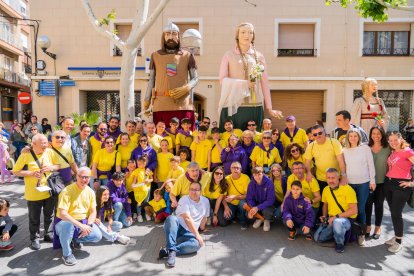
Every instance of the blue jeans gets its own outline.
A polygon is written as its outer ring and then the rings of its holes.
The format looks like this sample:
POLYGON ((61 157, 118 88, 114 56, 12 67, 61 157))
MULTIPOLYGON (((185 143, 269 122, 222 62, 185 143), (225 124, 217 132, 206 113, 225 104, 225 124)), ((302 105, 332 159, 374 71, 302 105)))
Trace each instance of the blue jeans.
POLYGON ((176 216, 172 215, 165 220, 164 226, 164 230, 165 232, 167 245, 166 246, 167 250, 175 251, 177 255, 191 254, 197 252, 200 248, 199 242, 192 233, 180 225, 179 220, 176 216))
POLYGON ((317 242, 323 242, 327 241, 332 240, 332 238, 335 240, 336 244, 344 245, 345 239, 345 233, 351 228, 351 224, 348 218, 335 218, 332 224, 333 225, 329 225, 326 227, 322 225, 321 225, 314 234, 314 240, 317 242))
POLYGON ((101 232, 102 236, 108 241, 113 242, 116 240, 119 235, 119 231, 122 227, 122 223, 117 221, 113 221, 112 228, 112 232, 109 232, 107 228, 108 224, 109 223, 105 223, 105 224, 101 222, 98 224, 96 224, 101 232))
POLYGON ((369 182, 365 182, 367 183, 357 184, 348 184, 355 190, 357 198, 358 205, 357 203, 358 209, 358 214, 357 221, 358 221, 363 224, 366 224, 366 216, 365 209, 366 203, 368 199, 370 189, 369 188, 369 182))
POLYGON ((232 213, 228 221, 232 221, 236 216, 237 215, 238 220, 240 224, 248 223, 247 222, 246 212, 243 208, 244 203, 246 203, 246 201, 244 200, 240 200, 237 206, 230 203, 228 203, 228 207, 230 208, 232 213))
POLYGON ((122 203, 120 202, 116 202, 113 206, 114 210, 113 221, 116 222, 121 222, 123 226, 123 227, 127 227, 131 226, 131 222, 129 221, 125 210, 122 203))
POLYGON ((60 242, 62 247, 63 256, 67 257, 73 253, 70 246, 71 241, 74 240, 77 242, 91 242, 98 243, 102 238, 102 234, 97 225, 93 223, 91 233, 83 238, 73 238, 75 227, 71 222, 61 220, 55 226, 56 232, 59 237, 60 242))

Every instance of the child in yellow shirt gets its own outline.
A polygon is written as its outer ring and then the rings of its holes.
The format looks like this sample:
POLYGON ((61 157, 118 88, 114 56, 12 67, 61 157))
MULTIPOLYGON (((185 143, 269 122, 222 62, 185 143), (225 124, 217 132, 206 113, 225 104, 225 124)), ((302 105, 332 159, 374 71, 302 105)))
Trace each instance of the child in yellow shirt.
MULTIPOLYGON (((173 156, 170 160, 171 169, 170 169, 168 173, 166 182, 169 181, 175 182, 176 179, 180 176, 185 173, 185 170, 181 167, 180 166, 180 157, 178 156, 173 156)), ((163 187, 165 185, 165 181, 164 183, 163 187)))
POLYGON ((146 204, 144 208, 145 210, 146 216, 150 217, 154 217, 155 223, 161 223, 170 215, 165 211, 167 206, 162 194, 161 189, 158 189, 154 191, 154 199, 153 199, 146 204))
POLYGON ((201 169, 208 171, 210 171, 211 161, 211 152, 212 144, 210 140, 206 139, 207 127, 203 126, 200 126, 198 130, 198 135, 196 139, 192 143, 190 147, 192 155, 192 161, 198 163, 201 169))
MULTIPOLYGON (((138 168, 133 171, 134 177, 133 181, 131 186, 132 186, 136 203, 137 213, 137 218, 138 222, 143 222, 142 211, 142 207, 144 203, 148 202, 149 199, 152 179, 152 172, 145 168, 147 162, 147 158, 145 155, 138 158, 137 162, 138 168)), ((151 218, 146 217, 148 221, 151 218)))
POLYGON ((185 172, 187 169, 187 167, 190 162, 188 161, 189 155, 189 151, 185 148, 181 148, 177 153, 177 154, 180 158, 180 167, 184 169, 185 172))
POLYGON ((183 118, 181 121, 181 125, 182 129, 179 130, 176 136, 176 152, 178 152, 180 148, 185 148, 189 149, 193 140, 193 137, 190 129, 192 124, 189 118, 183 118))
POLYGON ((158 164, 154 174, 156 175, 155 180, 158 184, 158 188, 162 186, 162 185, 167 179, 168 174, 171 168, 170 160, 174 155, 168 150, 169 144, 168 140, 164 139, 160 141, 160 148, 161 152, 157 153, 157 160, 158 164))

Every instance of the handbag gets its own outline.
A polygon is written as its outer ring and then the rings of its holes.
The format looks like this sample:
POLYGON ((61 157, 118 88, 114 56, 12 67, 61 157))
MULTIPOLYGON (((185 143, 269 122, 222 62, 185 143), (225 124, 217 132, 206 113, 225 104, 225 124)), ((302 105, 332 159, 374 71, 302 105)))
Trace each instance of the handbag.
MULTIPOLYGON (((351 232, 356 235, 360 236, 365 234, 365 225, 362 224, 351 218, 348 218, 351 224, 351 232)), ((329 189, 337 205, 343 213, 345 211, 338 201, 332 189, 329 189)))
MULTIPOLYGON (((44 175, 47 179, 47 183, 50 188, 50 193, 51 197, 56 198, 65 187, 64 181, 59 172, 53 172, 48 178, 44 172, 44 175)), ((39 160, 31 148, 30 151, 33 158, 40 169, 41 169, 41 166, 39 160)))

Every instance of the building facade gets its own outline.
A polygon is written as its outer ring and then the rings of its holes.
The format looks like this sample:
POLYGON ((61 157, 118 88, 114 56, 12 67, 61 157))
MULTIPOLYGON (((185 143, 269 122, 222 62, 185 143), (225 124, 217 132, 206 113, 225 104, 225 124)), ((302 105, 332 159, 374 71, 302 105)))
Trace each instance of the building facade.
POLYGON ((24 109, 30 109, 30 104, 22 105, 18 100, 18 96, 20 92, 30 92, 31 57, 30 52, 30 26, 25 20, 28 16, 28 1, 24 0, 0 0, 0 91, 1 95, 0 106, 0 120, 9 128, 14 119, 22 119, 22 113, 24 109))
MULTIPOLYGON (((182 32, 189 28, 197 28, 203 36, 202 46, 196 57, 200 79, 194 98, 196 108, 201 116, 208 116, 213 120, 218 120, 219 116, 217 108, 220 97, 220 84, 218 80, 218 72, 221 59, 225 51, 235 46, 235 28, 241 21, 254 23, 256 35, 255 44, 257 49, 263 53, 267 61, 273 107, 283 111, 284 115, 295 114, 299 126, 308 127, 314 124, 316 120, 323 120, 330 131, 335 125, 335 112, 344 109, 350 109, 354 98, 360 94, 362 80, 367 76, 378 79, 380 96, 384 99, 391 116, 390 130, 401 129, 407 118, 412 116, 414 83, 414 18, 412 13, 390 10, 390 20, 382 25, 360 18, 352 8, 344 9, 334 5, 327 7, 320 0, 276 1, 256 1, 256 7, 244 1, 237 0, 219 1, 191 1, 177 0, 170 2, 145 37, 138 52, 135 82, 137 114, 141 111, 141 100, 147 88, 148 78, 144 70, 146 61, 153 51, 159 50, 162 26, 170 22, 176 23, 182 32)), ((66 115, 75 112, 97 111, 104 117, 119 114, 119 79, 122 52, 107 39, 96 32, 89 22, 80 1, 61 1, 45 0, 31 2, 31 18, 41 20, 40 35, 47 35, 53 43, 49 50, 57 55, 55 73, 53 69, 53 60, 41 52, 38 57, 46 63, 47 76, 38 76, 37 81, 58 76, 69 76, 75 83, 70 86, 62 86, 59 90, 59 114, 66 115)), ((112 9, 116 9, 116 20, 109 25, 110 30, 116 29, 121 39, 128 36, 136 7, 134 1, 91 1, 96 17, 103 17, 112 9)), ((56 117, 55 96, 34 97, 33 110, 38 117, 48 117, 53 123, 56 117)), ((284 128, 284 120, 273 120, 275 127, 284 128)), ((159 1, 150 1, 150 13, 159 1)))

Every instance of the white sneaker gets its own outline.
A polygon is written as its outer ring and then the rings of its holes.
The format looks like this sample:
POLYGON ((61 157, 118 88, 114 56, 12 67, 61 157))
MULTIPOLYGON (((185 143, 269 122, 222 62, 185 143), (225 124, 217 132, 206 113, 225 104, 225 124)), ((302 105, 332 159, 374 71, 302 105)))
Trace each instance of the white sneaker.
POLYGON ((399 243, 395 242, 388 248, 388 250, 389 252, 396 253, 400 251, 402 249, 403 245, 399 243))
POLYGON ((264 220, 263 231, 267 232, 270 231, 270 221, 268 220, 264 220))
POLYGON ((393 237, 385 242, 385 244, 390 245, 390 246, 394 244, 396 239, 395 235, 394 237, 393 237))
POLYGON ((212 224, 211 220, 211 216, 207 218, 207 226, 211 226, 211 222, 212 224))
POLYGON ((362 247, 366 245, 365 236, 363 235, 359 235, 358 238, 358 242, 359 246, 363 246, 362 247))
POLYGON ((146 221, 151 221, 151 219, 152 219, 150 215, 146 214, 145 213, 146 221))
POLYGON ((137 214, 135 213, 133 213, 132 217, 134 221, 137 219, 137 214))
POLYGON ((143 218, 142 215, 138 215, 137 218, 138 222, 143 222, 143 218))
POLYGON ((119 235, 117 238, 117 241, 122 244, 125 245, 127 245, 129 243, 130 239, 129 237, 123 235, 119 235))
POLYGON ((258 229, 261 225, 262 224, 262 220, 258 219, 253 223, 253 228, 256 229, 258 229))

